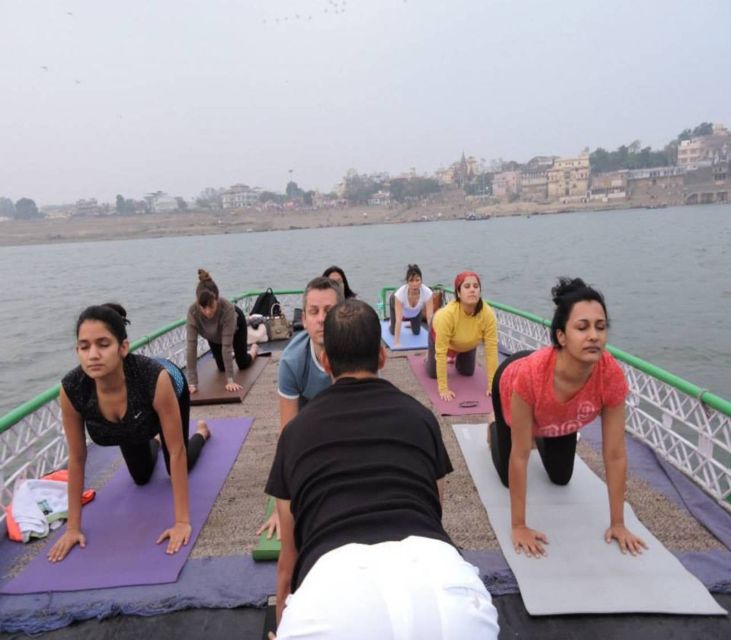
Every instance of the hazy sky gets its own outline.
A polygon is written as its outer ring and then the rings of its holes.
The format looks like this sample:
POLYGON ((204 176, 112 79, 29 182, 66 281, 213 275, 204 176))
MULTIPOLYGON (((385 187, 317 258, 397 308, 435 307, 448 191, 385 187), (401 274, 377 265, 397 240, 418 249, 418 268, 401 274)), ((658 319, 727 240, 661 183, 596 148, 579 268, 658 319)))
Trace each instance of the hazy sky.
POLYGON ((239 182, 283 191, 289 174, 303 187, 330 190, 348 169, 430 172, 457 159, 460 154, 525 161, 537 154, 574 155, 586 146, 613 148, 638 138, 655 148, 663 145, 681 130, 707 120, 731 125, 731 0, 554 0, 166 0, 113 2, 98 0, 0 0, 0 197, 32 197, 41 205, 92 197, 111 201, 117 193, 136 198, 158 189, 188 198, 207 186, 227 186, 239 182))

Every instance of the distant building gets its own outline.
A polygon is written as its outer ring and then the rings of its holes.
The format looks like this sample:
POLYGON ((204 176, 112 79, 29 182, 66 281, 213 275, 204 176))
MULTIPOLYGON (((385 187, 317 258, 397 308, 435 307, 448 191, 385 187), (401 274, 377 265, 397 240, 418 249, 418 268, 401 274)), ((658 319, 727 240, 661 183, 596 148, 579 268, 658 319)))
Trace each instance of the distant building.
POLYGON ((510 198, 513 195, 517 195, 519 191, 520 177, 520 172, 516 171, 506 171, 494 175, 493 182, 493 196, 504 199, 510 198))
POLYGON ((528 202, 546 202, 548 195, 548 175, 546 171, 536 171, 532 172, 523 172, 520 177, 519 191, 521 200, 528 202))
POLYGON ((159 191, 148 194, 144 198, 151 213, 163 213, 178 210, 179 206, 176 198, 172 197, 161 191, 159 191))
POLYGON ((700 166, 705 166, 720 162, 731 160, 731 134, 723 125, 713 124, 713 134, 681 141, 678 150, 678 156, 677 165, 689 169, 693 169, 700 166))
POLYGON ((254 188, 253 189, 244 184, 236 184, 222 194, 222 205, 223 209, 234 209, 252 206, 258 204, 260 200, 261 190, 254 188))
POLYGON ((525 173, 532 173, 530 174, 546 172, 553 167, 554 162, 558 159, 558 156, 535 156, 526 163, 524 170, 525 173))
POLYGON ((83 199, 77 201, 74 208, 74 215, 79 216, 97 216, 101 214, 101 208, 96 199, 92 198, 87 200, 83 199))
POLYGON ((625 200, 627 197, 628 170, 621 170, 619 171, 608 172, 591 175, 591 199, 604 202, 625 200))
POLYGON ((645 205, 678 205, 683 203, 684 197, 684 186, 685 168, 671 166, 632 170, 627 170, 627 195, 630 200, 635 200, 645 205))
POLYGON ((390 193, 385 191, 379 190, 368 199, 368 206, 390 206, 391 200, 390 193))
POLYGON ((686 172, 684 182, 684 204, 703 204, 731 202, 731 162, 727 161, 707 166, 702 166, 686 172))
POLYGON ((435 171, 435 176, 440 185, 452 185, 454 182, 454 170, 452 166, 448 168, 441 168, 435 171))
POLYGON ((548 180, 548 200, 564 200, 562 201, 589 199, 589 183, 590 171, 589 154, 583 153, 579 157, 571 158, 560 158, 555 160, 551 169, 547 170, 548 180))

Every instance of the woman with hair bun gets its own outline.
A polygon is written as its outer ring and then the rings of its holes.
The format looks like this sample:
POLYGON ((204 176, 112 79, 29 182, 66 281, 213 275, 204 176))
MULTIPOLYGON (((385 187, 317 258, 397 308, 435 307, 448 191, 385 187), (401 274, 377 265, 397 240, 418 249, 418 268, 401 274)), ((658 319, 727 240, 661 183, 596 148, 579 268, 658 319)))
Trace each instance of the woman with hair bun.
POLYGON ((92 441, 101 446, 118 446, 134 482, 142 486, 149 481, 156 463, 158 451, 162 447, 166 467, 172 482, 175 521, 172 526, 161 533, 156 543, 168 540, 167 554, 175 553, 188 542, 191 534, 188 494, 188 472, 193 468, 210 433, 205 421, 198 421, 196 433, 189 439, 189 391, 185 377, 179 368, 167 360, 157 360, 129 352, 126 311, 120 304, 108 303, 100 306, 90 306, 81 313, 76 323, 76 350, 80 364, 62 379, 60 395, 63 425, 68 445, 68 522, 66 531, 53 545, 48 555, 49 561, 60 562, 74 546, 86 547, 86 540, 81 528, 81 505, 87 448, 85 428, 92 441))
POLYGON ((196 301, 189 307, 186 323, 187 337, 186 368, 190 385, 190 394, 196 394, 198 385, 197 362, 197 344, 199 335, 207 340, 219 371, 226 372, 225 390, 230 391, 239 391, 242 387, 235 382, 233 364, 234 358, 240 371, 250 367, 257 355, 257 344, 252 345, 249 352, 247 342, 247 324, 243 311, 238 307, 219 295, 218 287, 206 270, 198 269, 199 282, 196 289, 196 301))
POLYGON ((426 370, 428 376, 437 379, 439 394, 442 400, 452 401, 457 395, 449 389, 447 375, 447 360, 449 356, 455 356, 455 368, 460 375, 473 376, 475 368, 477 347, 480 343, 484 343, 485 367, 487 378, 486 396, 491 394, 491 383, 498 365, 497 339, 497 320, 491 307, 481 299, 481 282, 477 273, 470 271, 463 271, 455 277, 454 290, 456 298, 434 314, 433 323, 429 334, 426 370))
POLYGON ((422 273, 418 265, 414 264, 408 264, 405 279, 406 284, 402 286, 389 297, 390 317, 390 332, 394 337, 394 346, 398 347, 400 343, 401 324, 405 320, 410 322, 412 333, 417 336, 421 331, 422 315, 426 315, 427 325, 431 328, 433 313, 433 308, 431 301, 433 293, 431 289, 423 284, 422 273))
POLYGON ((527 463, 534 442, 550 479, 554 484, 565 485, 570 481, 573 471, 578 430, 600 415, 602 423, 602 445, 609 500, 610 524, 604 536, 607 543, 616 539, 622 552, 634 555, 646 548, 644 541, 630 532, 624 525, 624 499, 627 463, 624 438, 625 418, 625 399, 628 389, 622 370, 612 355, 605 351, 609 322, 603 295, 579 278, 560 278, 552 293, 555 309, 550 331, 552 345, 535 351, 520 351, 506 359, 497 370, 492 387, 495 421, 488 426, 488 434, 493 462, 503 484, 510 489, 513 544, 517 552, 536 557, 543 556, 547 535, 526 526, 527 463))

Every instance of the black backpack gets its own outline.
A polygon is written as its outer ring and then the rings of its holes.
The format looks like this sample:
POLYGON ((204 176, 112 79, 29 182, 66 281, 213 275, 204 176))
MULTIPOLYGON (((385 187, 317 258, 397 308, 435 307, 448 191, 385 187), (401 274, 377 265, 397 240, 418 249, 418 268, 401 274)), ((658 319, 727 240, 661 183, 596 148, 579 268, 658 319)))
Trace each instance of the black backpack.
POLYGON ((251 315, 257 314, 268 317, 272 315, 272 308, 276 306, 282 308, 272 289, 268 288, 258 296, 253 305, 249 313, 251 315))

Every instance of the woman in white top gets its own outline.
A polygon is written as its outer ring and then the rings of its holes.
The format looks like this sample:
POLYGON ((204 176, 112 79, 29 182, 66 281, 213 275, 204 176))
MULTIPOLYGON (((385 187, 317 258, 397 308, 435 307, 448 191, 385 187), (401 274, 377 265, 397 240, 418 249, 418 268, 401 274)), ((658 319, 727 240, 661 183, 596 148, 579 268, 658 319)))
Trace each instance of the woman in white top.
POLYGON ((394 338, 394 347, 398 347, 400 343, 401 324, 404 319, 409 321, 414 335, 418 335, 421 329, 422 313, 425 312, 427 325, 431 326, 433 314, 433 306, 430 302, 433 294, 431 290, 423 284, 421 271, 418 265, 409 263, 406 274, 406 284, 402 286, 391 296, 389 301, 390 311, 390 331, 394 338))

